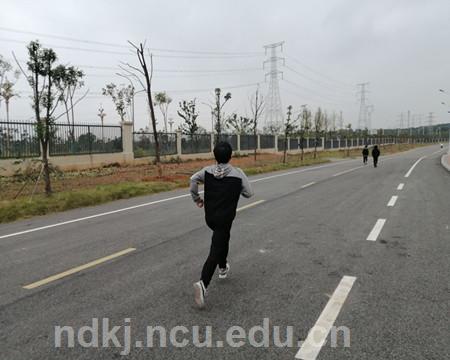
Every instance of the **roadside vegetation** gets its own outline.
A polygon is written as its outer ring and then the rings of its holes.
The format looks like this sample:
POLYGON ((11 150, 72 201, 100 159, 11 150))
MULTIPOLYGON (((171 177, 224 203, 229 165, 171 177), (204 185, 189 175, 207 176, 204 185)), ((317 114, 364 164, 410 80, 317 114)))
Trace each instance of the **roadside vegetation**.
MULTIPOLYGON (((0 202, 0 223, 9 222, 24 218, 83 207, 96 205, 116 200, 152 194, 187 187, 190 175, 199 169, 211 163, 211 159, 183 161, 175 158, 173 161, 163 162, 164 176, 159 176, 159 166, 148 164, 136 166, 110 166, 80 171, 62 172, 55 168, 51 173, 53 189, 52 196, 45 196, 45 185, 41 181, 35 188, 35 180, 38 175, 39 167, 31 167, 10 177, 0 177, 0 187, 2 191, 2 198, 0 202)), ((233 165, 242 168, 248 175, 252 175, 346 159, 360 157, 361 150, 352 150, 328 151, 303 153, 303 161, 300 154, 287 154, 283 163, 284 154, 259 154, 255 162, 253 154, 245 155, 236 154, 232 161, 233 165)), ((382 155, 390 154, 411 149, 419 145, 400 144, 382 147, 382 155)))

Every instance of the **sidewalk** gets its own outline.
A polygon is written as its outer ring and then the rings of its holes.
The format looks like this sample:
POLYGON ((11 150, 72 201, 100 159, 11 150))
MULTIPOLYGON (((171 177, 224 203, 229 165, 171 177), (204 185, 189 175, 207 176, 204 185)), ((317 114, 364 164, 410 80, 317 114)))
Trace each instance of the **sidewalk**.
POLYGON ((449 154, 446 154, 442 155, 441 159, 441 163, 443 166, 444 167, 449 171, 450 171, 450 156, 449 154))

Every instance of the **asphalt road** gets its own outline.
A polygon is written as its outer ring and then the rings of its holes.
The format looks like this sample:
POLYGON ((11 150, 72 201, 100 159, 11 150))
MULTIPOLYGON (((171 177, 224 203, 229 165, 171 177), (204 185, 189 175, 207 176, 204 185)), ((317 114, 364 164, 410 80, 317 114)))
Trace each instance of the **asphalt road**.
POLYGON ((440 148, 433 146, 381 158, 379 167, 363 166, 359 159, 251 177, 256 196, 239 204, 242 208, 234 222, 229 260, 231 265, 230 277, 222 282, 214 278, 208 291, 206 308, 200 311, 194 306, 192 283, 197 280, 209 248, 210 232, 204 223, 202 211, 196 208, 184 190, 127 200, 33 219, 0 226, 0 359, 278 359, 368 359, 449 359, 448 333, 449 323, 449 234, 450 174, 440 166, 440 148), (99 318, 99 346, 87 347, 92 335, 78 336, 83 326, 91 326, 99 318), (71 326, 74 332, 74 347, 68 347, 67 332, 62 335, 61 347, 55 347, 55 326, 71 326), (167 331, 167 347, 160 347, 161 332, 155 334, 153 347, 147 340, 147 326, 161 326, 167 331), (201 341, 207 339, 208 330, 212 333, 211 347, 193 345, 193 326, 198 326, 201 341), (274 326, 278 326, 282 342, 292 328, 292 343, 285 347, 274 343, 274 326), (116 331, 118 343, 104 343, 102 330, 120 326, 116 331), (226 335, 232 326, 239 326, 248 336, 230 341, 226 335), (263 325, 268 318, 269 347, 264 345, 262 332, 251 328, 263 325), (127 327, 130 332, 131 349, 127 351, 127 327), (337 327, 337 344, 333 344, 332 333, 337 327), (109 325, 104 327, 102 319, 109 319, 109 325), (48 278, 59 274, 66 275, 60 278, 48 278), (185 339, 190 343, 175 346, 185 339), (176 335, 170 342, 171 330, 176 335))

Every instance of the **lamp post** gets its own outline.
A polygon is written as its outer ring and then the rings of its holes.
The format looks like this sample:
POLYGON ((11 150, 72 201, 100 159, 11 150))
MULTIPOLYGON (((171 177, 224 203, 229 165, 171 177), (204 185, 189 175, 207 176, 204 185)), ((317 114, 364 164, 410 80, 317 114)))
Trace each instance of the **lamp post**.
MULTIPOLYGON (((450 157, 450 127, 447 127, 448 131, 448 154, 450 157)), ((446 94, 448 97, 448 93, 443 89, 439 89, 439 92, 446 94)), ((442 105, 446 105, 446 103, 445 102, 441 102, 442 105)), ((447 112, 450 114, 450 113, 449 109, 447 112)))

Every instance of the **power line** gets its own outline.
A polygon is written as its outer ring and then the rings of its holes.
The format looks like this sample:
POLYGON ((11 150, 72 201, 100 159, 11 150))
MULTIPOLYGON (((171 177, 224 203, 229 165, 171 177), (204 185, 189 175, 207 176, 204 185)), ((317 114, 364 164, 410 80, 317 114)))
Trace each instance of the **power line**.
POLYGON ((306 69, 315 74, 327 79, 332 82, 339 84, 342 86, 350 87, 353 88, 353 85, 349 84, 346 83, 332 78, 327 75, 316 70, 315 70, 304 63, 293 57, 289 55, 285 56, 289 59, 293 60, 293 61, 302 66, 306 69))
MULTIPOLYGON (((45 37, 74 42, 96 45, 114 47, 118 48, 129 49, 131 46, 116 43, 112 43, 89 40, 81 39, 70 37, 51 34, 47 34, 4 27, 0 27, 0 31, 10 32, 14 33, 45 37)), ((172 49, 158 48, 149 48, 149 50, 162 52, 177 53, 195 54, 212 55, 225 55, 258 56, 264 55, 264 53, 254 52, 234 52, 212 51, 183 50, 172 49)))

